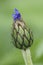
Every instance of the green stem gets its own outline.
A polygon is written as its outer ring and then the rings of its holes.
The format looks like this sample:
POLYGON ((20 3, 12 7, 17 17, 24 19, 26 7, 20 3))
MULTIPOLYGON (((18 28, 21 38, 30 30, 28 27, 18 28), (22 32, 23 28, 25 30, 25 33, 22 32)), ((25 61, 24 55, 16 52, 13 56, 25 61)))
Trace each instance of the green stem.
POLYGON ((33 65, 31 57, 30 49, 26 49, 28 50, 22 50, 23 57, 25 62, 25 65, 33 65))

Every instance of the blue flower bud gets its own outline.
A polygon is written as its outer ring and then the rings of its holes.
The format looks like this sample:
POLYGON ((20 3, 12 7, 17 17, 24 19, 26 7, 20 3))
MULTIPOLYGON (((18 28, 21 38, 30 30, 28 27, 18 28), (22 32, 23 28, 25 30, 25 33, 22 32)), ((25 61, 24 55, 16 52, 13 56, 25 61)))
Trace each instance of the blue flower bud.
POLYGON ((16 13, 12 15, 14 20, 17 21, 15 20, 20 20, 21 19, 21 15, 17 9, 15 7, 14 12, 16 13))

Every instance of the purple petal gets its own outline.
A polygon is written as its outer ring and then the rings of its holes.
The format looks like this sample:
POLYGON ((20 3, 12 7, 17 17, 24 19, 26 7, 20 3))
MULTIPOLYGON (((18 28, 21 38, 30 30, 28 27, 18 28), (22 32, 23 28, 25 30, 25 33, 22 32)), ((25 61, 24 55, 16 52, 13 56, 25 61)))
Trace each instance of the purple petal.
POLYGON ((17 9, 15 7, 14 12, 15 10, 15 14, 12 14, 14 20, 18 20, 16 19, 20 20, 21 16, 21 15, 17 9))
POLYGON ((19 12, 15 7, 14 12, 15 10, 15 14, 19 14, 19 12))
POLYGON ((12 14, 14 20, 16 20, 17 16, 16 14, 12 14))

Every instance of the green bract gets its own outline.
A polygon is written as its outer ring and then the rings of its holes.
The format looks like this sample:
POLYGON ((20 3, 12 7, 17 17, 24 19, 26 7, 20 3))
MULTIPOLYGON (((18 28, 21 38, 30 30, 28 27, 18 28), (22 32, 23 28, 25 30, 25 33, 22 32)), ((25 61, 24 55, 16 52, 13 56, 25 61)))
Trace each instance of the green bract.
POLYGON ((20 49, 25 49, 31 46, 33 42, 33 36, 31 30, 27 28, 24 22, 22 21, 24 20, 20 21, 22 20, 17 20, 17 21, 13 23, 13 27, 12 34, 13 42, 14 46, 20 49))

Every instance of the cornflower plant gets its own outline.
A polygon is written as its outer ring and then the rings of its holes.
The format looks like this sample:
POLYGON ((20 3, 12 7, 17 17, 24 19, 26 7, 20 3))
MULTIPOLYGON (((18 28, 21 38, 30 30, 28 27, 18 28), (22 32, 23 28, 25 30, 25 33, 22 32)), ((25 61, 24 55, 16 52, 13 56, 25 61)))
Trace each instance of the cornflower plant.
POLYGON ((29 30, 31 29, 27 27, 24 21, 21 16, 20 12, 15 8, 14 10, 15 12, 16 13, 12 14, 14 22, 13 21, 12 30, 12 37, 13 43, 16 48, 21 49, 25 63, 25 65, 33 65, 31 57, 30 48, 33 43, 33 35, 31 30, 29 30))

